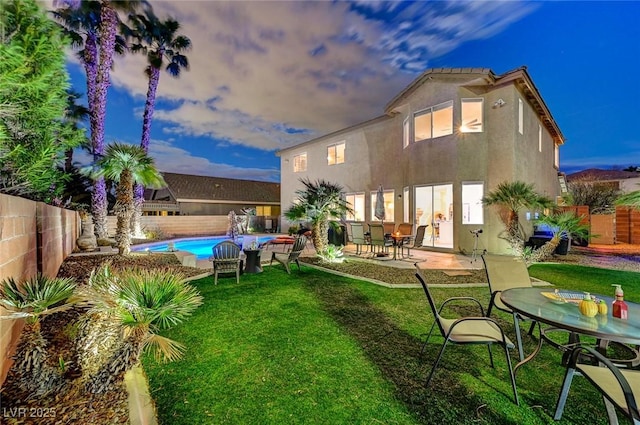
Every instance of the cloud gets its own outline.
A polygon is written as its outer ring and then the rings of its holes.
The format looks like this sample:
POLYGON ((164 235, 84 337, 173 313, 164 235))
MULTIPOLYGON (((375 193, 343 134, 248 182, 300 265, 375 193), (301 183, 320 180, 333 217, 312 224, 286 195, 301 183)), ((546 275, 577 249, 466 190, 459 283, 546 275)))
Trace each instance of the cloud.
MULTIPOLYGON (((265 149, 279 149, 309 138, 288 134, 271 125, 276 122, 304 130, 307 135, 324 134, 380 115, 384 105, 413 78, 427 67, 429 58, 451 51, 464 42, 493 35, 531 11, 532 6, 514 2, 357 2, 184 2, 154 2, 158 16, 172 16, 182 24, 181 32, 192 39, 193 49, 189 52, 190 70, 176 80, 163 72, 157 96, 182 102, 178 108, 159 110, 156 116, 184 134, 199 134, 265 149), (206 101, 216 97, 215 108, 206 107, 206 101)), ((128 56, 117 62, 112 77, 114 83, 137 96, 145 96, 144 58, 128 56)))

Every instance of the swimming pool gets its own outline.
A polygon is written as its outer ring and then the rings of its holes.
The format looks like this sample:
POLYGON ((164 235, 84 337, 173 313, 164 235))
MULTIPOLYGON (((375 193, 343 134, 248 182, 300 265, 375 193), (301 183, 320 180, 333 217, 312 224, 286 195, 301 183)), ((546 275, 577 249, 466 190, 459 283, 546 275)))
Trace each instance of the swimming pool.
MULTIPOLYGON (((167 252, 169 244, 173 243, 175 250, 182 251, 187 251, 196 255, 197 259, 208 259, 212 254, 212 247, 225 240, 231 240, 226 236, 216 236, 214 237, 182 238, 158 242, 143 244, 132 246, 132 251, 146 251, 147 249, 152 252, 167 252)), ((261 236, 257 238, 257 244, 262 244, 270 240, 275 238, 275 236, 261 236)), ((236 243, 242 247, 243 237, 239 236, 236 243)))

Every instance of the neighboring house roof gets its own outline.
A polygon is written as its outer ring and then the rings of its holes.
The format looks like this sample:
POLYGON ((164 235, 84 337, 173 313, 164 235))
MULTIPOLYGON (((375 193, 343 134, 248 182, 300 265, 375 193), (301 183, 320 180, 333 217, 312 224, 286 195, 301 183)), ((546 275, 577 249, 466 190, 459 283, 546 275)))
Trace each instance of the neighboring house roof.
POLYGON ((607 170, 591 168, 570 174, 566 176, 568 182, 577 180, 590 181, 616 181, 635 178, 640 178, 640 173, 636 172, 619 170, 607 170))
POLYGON ((507 72, 502 75, 496 75, 490 68, 436 68, 427 70, 417 78, 387 104, 385 108, 385 113, 389 114, 393 114, 395 109, 411 94, 419 87, 426 82, 432 79, 444 76, 459 75, 465 74, 470 75, 477 74, 478 78, 473 80, 465 85, 478 85, 499 86, 510 83, 515 84, 522 92, 537 112, 541 120, 557 144, 564 144, 565 139, 551 113, 527 71, 526 66, 523 66, 507 72))
POLYGON ((214 201, 222 203, 248 203, 273 205, 280 204, 280 184, 278 183, 204 176, 182 174, 163 172, 162 174, 167 185, 167 189, 178 202, 209 202, 214 201))

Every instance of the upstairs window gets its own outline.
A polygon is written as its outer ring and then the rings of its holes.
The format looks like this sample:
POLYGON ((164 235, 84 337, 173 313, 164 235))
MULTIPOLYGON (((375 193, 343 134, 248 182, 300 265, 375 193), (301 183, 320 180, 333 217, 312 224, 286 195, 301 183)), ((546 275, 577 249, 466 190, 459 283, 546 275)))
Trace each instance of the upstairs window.
POLYGON ((554 145, 554 164, 556 168, 559 168, 559 147, 558 145, 554 145))
POLYGON ((468 98, 461 100, 461 124, 460 131, 463 133, 475 133, 483 131, 483 103, 484 99, 480 98, 468 98))
POLYGON ((524 125, 524 107, 522 99, 518 99, 518 130, 519 134, 523 135, 524 125))
POLYGON ((297 173, 298 172, 303 172, 307 170, 307 153, 301 153, 303 154, 296 155, 294 156, 293 161, 293 171, 297 173))
POLYGON ((410 124, 409 117, 408 117, 404 120, 403 125, 403 147, 405 148, 409 145, 410 141, 410 124))
POLYGON ((345 142, 340 143, 328 146, 327 153, 327 157, 328 165, 332 165, 341 164, 345 162, 345 142))
POLYGON ((543 126, 539 125, 538 138, 538 146, 539 152, 542 152, 542 127, 543 126))
POLYGON ((453 134, 453 101, 449 101, 444 103, 425 109, 414 114, 414 140, 417 141, 425 140, 453 134))

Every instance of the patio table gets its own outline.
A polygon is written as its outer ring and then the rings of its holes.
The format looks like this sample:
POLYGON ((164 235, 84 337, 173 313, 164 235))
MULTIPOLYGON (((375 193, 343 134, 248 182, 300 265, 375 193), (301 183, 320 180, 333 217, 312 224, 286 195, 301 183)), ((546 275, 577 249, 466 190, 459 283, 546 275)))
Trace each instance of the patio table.
POLYGON ((406 235, 397 233, 393 233, 389 235, 393 238, 393 260, 397 260, 397 248, 402 246, 404 240, 409 238, 413 235, 406 235))
MULTIPOLYGON (((562 302, 547 297, 542 293, 554 291, 547 288, 534 287, 532 288, 514 288, 503 291, 500 297, 503 303, 514 311, 514 318, 515 326, 519 326, 516 312, 537 322, 540 334, 537 345, 533 352, 514 367, 514 375, 518 368, 530 361, 537 355, 541 348, 543 340, 547 339, 539 323, 550 325, 553 330, 567 330, 570 334, 570 342, 577 340, 576 334, 592 336, 598 339, 598 350, 605 356, 607 346, 611 341, 640 346, 640 304, 630 302, 625 300, 628 306, 628 319, 613 318, 611 304, 614 298, 596 294, 592 294, 596 299, 605 301, 609 307, 606 315, 599 314, 594 317, 587 317, 581 314, 577 302, 562 302)), ((610 402, 605 397, 605 403, 611 423, 616 424, 617 420, 614 409, 610 402)), ((558 290, 568 298, 579 299, 579 296, 585 294, 576 291, 558 290)))

